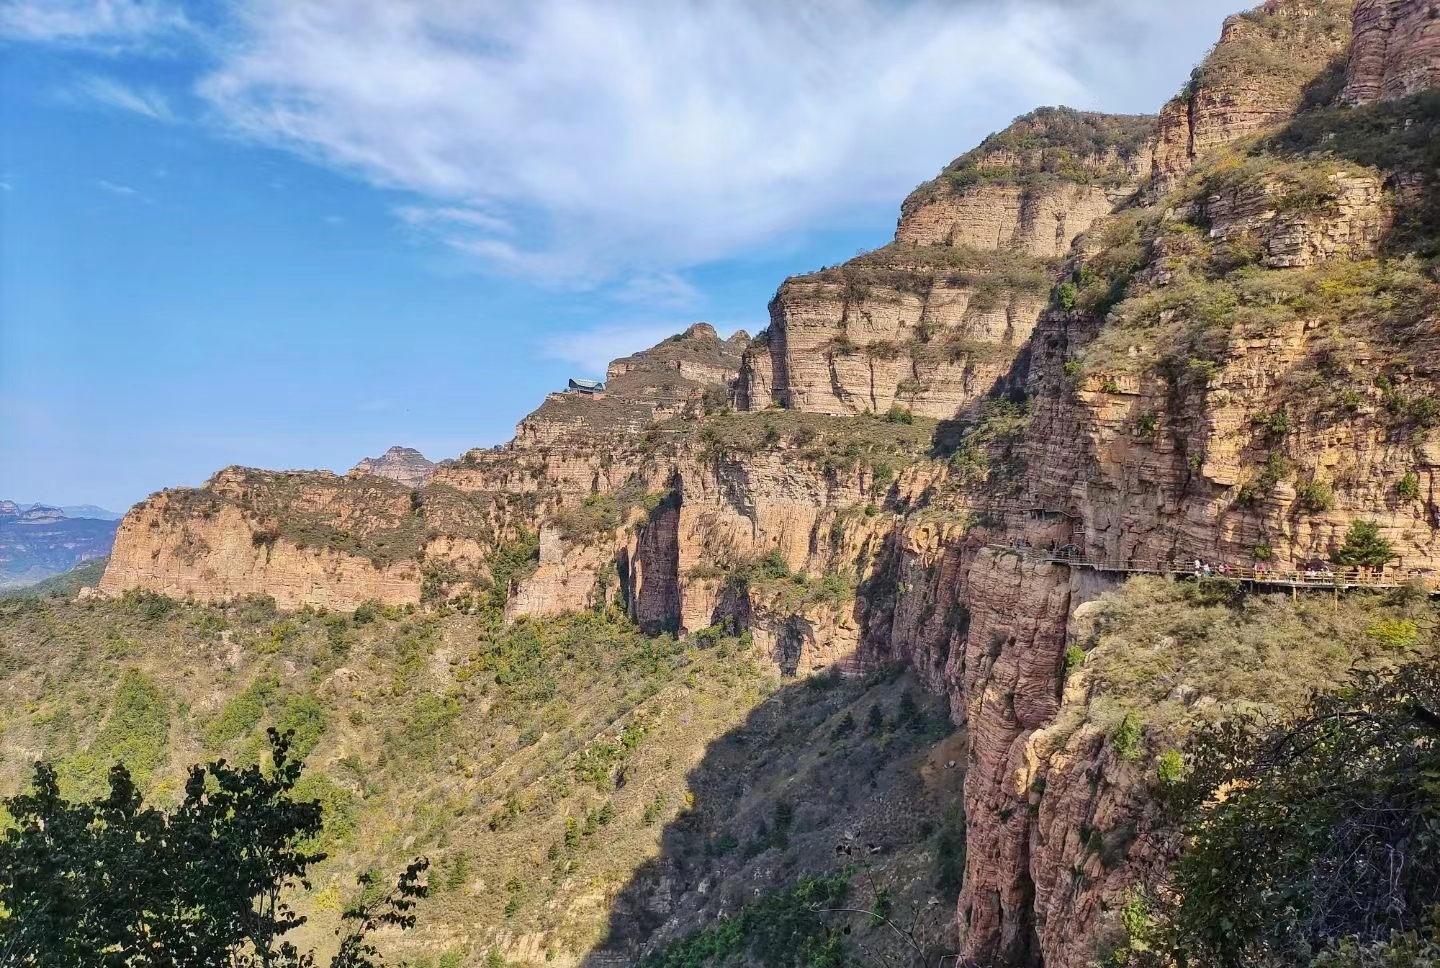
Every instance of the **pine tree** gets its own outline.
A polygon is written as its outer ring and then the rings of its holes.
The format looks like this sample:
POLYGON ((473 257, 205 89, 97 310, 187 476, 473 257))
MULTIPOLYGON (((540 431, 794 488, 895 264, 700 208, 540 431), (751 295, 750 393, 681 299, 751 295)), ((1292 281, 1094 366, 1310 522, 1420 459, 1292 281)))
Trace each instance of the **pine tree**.
POLYGON ((1357 520, 1352 523, 1341 548, 1331 556, 1334 563, 1344 566, 1377 568, 1382 567, 1396 557, 1392 543, 1381 537, 1378 522, 1357 520))

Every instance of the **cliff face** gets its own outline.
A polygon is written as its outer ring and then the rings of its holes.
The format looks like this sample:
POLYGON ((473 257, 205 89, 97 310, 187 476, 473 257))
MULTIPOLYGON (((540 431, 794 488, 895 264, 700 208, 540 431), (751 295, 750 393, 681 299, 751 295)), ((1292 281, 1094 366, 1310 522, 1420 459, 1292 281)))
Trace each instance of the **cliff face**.
POLYGON ((416 449, 394 445, 379 458, 365 458, 349 471, 349 476, 372 475, 387 478, 412 488, 420 487, 427 481, 437 466, 426 458, 416 449))
MULTIPOLYGON (((200 490, 160 495, 127 516, 103 589, 141 587, 205 598, 265 591, 284 603, 458 600, 485 579, 494 551, 538 532, 539 561, 505 590, 510 618, 617 604, 650 631, 744 630, 786 674, 904 662, 967 729, 966 874, 956 913, 962 957, 980 963, 1072 967, 1098 956, 1136 879, 1161 876, 1177 845, 1150 804, 1148 762, 1117 753, 1103 718, 1105 683, 1067 676, 1068 648, 1087 639, 1086 620, 1129 569, 1200 558, 1241 568, 1302 569, 1335 553, 1356 520, 1373 521, 1399 555, 1386 574, 1434 583, 1440 567, 1440 292, 1434 270, 1434 98, 1334 108, 1349 31, 1349 5, 1331 0, 1278 0, 1226 22, 1221 42, 1160 121, 1040 111, 963 157, 905 203, 895 243, 836 267, 785 281, 771 305, 771 327, 753 341, 726 340, 702 326, 612 365, 604 398, 556 393, 519 425, 514 442, 442 465, 417 493, 380 479, 225 471, 200 490), (1069 548, 1115 571, 1070 568, 1018 550, 1069 548)), ((1412 79, 1428 31, 1408 4, 1356 4, 1350 88, 1386 90, 1388 72, 1412 79)))
POLYGON ((411 547, 417 539, 408 490, 400 484, 369 475, 351 483, 330 473, 269 473, 233 467, 217 474, 202 489, 165 491, 138 505, 124 518, 99 590, 110 595, 138 587, 179 598, 226 600, 252 595, 270 595, 283 609, 308 604, 351 610, 369 599, 392 605, 419 601, 421 575, 411 547))
POLYGON ((1062 108, 1045 108, 1017 120, 1011 127, 988 138, 980 147, 954 161, 938 178, 918 188, 903 204, 895 241, 903 243, 1020 251, 1041 258, 1063 256, 1076 238, 1135 189, 1144 174, 1144 162, 1156 130, 1153 116, 1116 116, 1078 112, 1062 108))
POLYGON ((1053 283, 1057 258, 1098 219, 1108 214, 1139 185, 1154 127, 1154 118, 1099 115, 1052 107, 1030 114, 950 165, 939 177, 916 190, 903 204, 894 243, 834 268, 785 281, 770 306, 771 324, 763 341, 746 352, 736 396, 737 406, 755 411, 776 403, 792 409, 833 414, 884 412, 897 405, 938 419, 950 419, 991 391, 1027 340, 1053 283))
POLYGON ((897 243, 837 268, 787 280, 771 304, 771 323, 762 359, 754 348, 747 356, 739 406, 754 411, 778 402, 794 410, 832 414, 883 413, 898 405, 924 416, 948 419, 989 392, 1028 338, 1046 298, 1054 266, 1019 254, 1006 256, 963 248, 925 247, 897 243))
POLYGON ((1306 98, 1323 101, 1349 45, 1351 0, 1270 0, 1254 10, 1226 19, 1220 40, 1182 93, 1164 106, 1160 114, 1158 143, 1154 152, 1152 174, 1159 187, 1166 188, 1198 158, 1223 145, 1289 118, 1306 98))
POLYGON ((1347 103, 1361 105, 1383 100, 1403 98, 1437 86, 1440 81, 1440 17, 1436 16, 1434 4, 1428 0, 1356 0, 1354 11, 1354 41, 1350 54, 1343 97, 1347 103))

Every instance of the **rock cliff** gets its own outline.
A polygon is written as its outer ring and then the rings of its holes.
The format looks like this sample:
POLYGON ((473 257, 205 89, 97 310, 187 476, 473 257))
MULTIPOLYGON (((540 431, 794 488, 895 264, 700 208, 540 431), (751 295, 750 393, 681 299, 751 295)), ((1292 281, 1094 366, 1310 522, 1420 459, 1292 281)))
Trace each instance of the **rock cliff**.
POLYGON ((1432 0, 1356 0, 1354 11, 1354 40, 1350 54, 1343 97, 1347 103, 1361 105, 1383 100, 1403 98, 1435 87, 1440 81, 1440 17, 1432 0))
POLYGON ((1157 121, 1153 116, 1117 116, 1079 112, 1064 108, 1043 108, 1021 118, 948 166, 938 178, 921 186, 903 202, 895 241, 903 243, 1020 251, 1041 258, 1065 255, 1075 239, 1140 185, 1157 121))
POLYGON ((1351 0, 1269 0, 1264 5, 1226 20, 1218 43, 1183 91, 1162 108, 1152 170, 1156 183, 1163 189, 1207 152, 1288 118, 1305 102, 1320 103, 1331 97, 1349 47, 1351 0))
POLYGON ((717 625, 746 631, 784 673, 907 663, 967 730, 965 877, 956 912, 961 958, 981 964, 1080 966, 1098 955, 1136 879, 1162 875, 1176 845, 1150 804, 1144 761, 1116 751, 1099 710, 1114 698, 1113 683, 1066 676, 1072 646, 1090 641, 1086 623, 1128 573, 1201 559, 1239 569, 1303 570, 1337 552, 1355 521, 1373 522, 1397 554, 1383 575, 1435 585, 1440 564, 1440 290, 1433 148, 1440 116, 1421 63, 1429 34, 1410 3, 1358 3, 1345 81, 1351 6, 1338 0, 1275 0, 1226 22, 1219 44, 1159 121, 1046 109, 988 140, 906 201, 894 243, 838 266, 785 281, 772 303, 768 331, 725 341, 704 325, 612 365, 605 395, 552 394, 505 445, 447 462, 417 491, 373 477, 226 470, 200 489, 159 494, 127 516, 102 587, 111 594, 133 586, 201 598, 265 592, 281 603, 462 602, 492 580, 494 554, 533 533, 539 557, 500 588, 511 619, 617 604, 646 630, 696 633, 717 625), (1071 552, 1104 568, 1073 567, 1035 550, 1071 552), (1344 81, 1354 108, 1336 105, 1344 81))
POLYGON ((416 489, 424 484, 435 470, 436 465, 424 457, 417 449, 394 445, 380 457, 363 459, 348 472, 349 476, 370 475, 386 478, 416 489))

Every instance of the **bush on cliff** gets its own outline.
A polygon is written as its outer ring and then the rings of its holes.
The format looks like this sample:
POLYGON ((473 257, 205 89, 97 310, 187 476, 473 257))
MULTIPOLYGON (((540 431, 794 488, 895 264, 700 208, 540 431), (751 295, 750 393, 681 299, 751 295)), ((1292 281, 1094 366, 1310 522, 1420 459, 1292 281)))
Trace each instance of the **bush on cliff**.
POLYGON ((1380 568, 1396 558, 1393 545, 1381 536, 1378 524, 1372 521, 1356 520, 1351 526, 1341 547, 1331 557, 1338 566, 1380 568))
POLYGON ((1304 964, 1342 938, 1351 942, 1327 956, 1333 964, 1355 963, 1358 946, 1385 944, 1394 934, 1425 929, 1440 906, 1440 664, 1431 659, 1381 673, 1363 672, 1343 688, 1315 694, 1295 719, 1273 723, 1251 716, 1234 718, 1203 730, 1196 739, 1185 789, 1190 845, 1175 871, 1174 888, 1180 900, 1171 922, 1175 947, 1185 963, 1230 966, 1282 963, 1304 964))

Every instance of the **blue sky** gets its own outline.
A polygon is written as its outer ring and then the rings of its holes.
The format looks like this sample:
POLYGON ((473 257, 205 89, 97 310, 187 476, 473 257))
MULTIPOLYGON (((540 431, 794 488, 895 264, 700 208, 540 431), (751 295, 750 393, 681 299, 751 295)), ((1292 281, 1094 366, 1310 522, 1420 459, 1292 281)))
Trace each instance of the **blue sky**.
POLYGON ((1229 3, 1152 4, 1138 0, 734 2, 539 0, 525 6, 481 0, 272 0, 196 5, 128 0, 0 0, 0 498, 124 507, 165 486, 197 483, 225 464, 343 469, 398 442, 438 459, 504 440, 547 390, 701 319, 727 331, 764 327, 768 299, 784 276, 835 263, 888 240, 902 196, 952 158, 1038 103, 1127 112, 1155 111, 1214 40, 1229 3))

